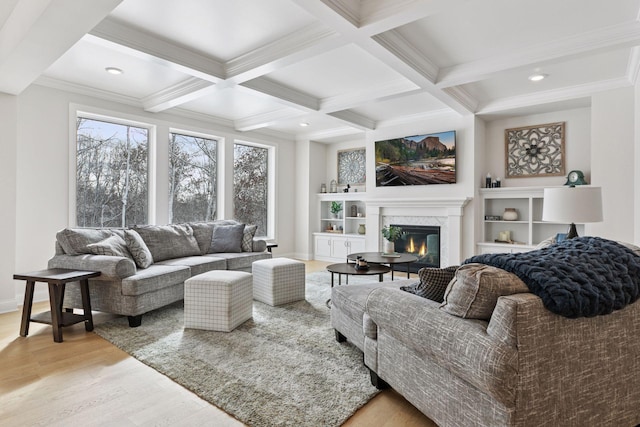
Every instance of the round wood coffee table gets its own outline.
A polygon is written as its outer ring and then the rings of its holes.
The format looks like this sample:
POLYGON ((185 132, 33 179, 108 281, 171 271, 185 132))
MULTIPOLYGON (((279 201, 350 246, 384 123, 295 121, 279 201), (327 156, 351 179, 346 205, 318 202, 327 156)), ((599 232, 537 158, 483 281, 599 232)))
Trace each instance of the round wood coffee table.
POLYGON ((383 255, 381 252, 361 252, 359 253, 354 253, 347 255, 347 261, 356 261, 357 257, 361 257, 367 261, 368 263, 388 265, 390 266, 392 281, 394 278, 394 265, 399 264, 407 264, 407 278, 410 278, 410 270, 408 265, 419 260, 416 256, 410 254, 404 253, 388 256, 383 255))
POLYGON ((383 282, 383 274, 387 273, 392 270, 390 267, 383 265, 376 264, 370 265, 368 269, 360 270, 356 269, 354 263, 340 263, 336 264, 331 264, 325 268, 331 273, 331 287, 334 287, 334 274, 338 274, 338 285, 341 285, 341 279, 342 275, 360 276, 373 275, 378 275, 379 281, 383 282))

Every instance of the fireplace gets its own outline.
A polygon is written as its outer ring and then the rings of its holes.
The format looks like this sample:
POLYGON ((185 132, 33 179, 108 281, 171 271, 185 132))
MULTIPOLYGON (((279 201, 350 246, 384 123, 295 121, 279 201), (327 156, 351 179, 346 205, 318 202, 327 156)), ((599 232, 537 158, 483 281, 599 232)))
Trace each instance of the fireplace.
POLYGON ((417 272, 420 268, 427 267, 440 267, 440 226, 413 225, 391 224, 395 226, 402 228, 403 233, 401 238, 395 241, 395 252, 412 254, 418 258, 418 261, 410 264, 403 264, 395 266, 395 269, 405 271, 409 267, 411 272, 417 272))

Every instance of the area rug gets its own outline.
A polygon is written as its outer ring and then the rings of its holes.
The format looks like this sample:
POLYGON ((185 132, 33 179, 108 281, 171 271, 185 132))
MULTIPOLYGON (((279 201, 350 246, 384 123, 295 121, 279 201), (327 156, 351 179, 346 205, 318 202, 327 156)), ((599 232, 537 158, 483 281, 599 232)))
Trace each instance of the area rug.
MULTIPOLYGON (((179 302, 143 315, 142 326, 130 329, 126 318, 118 318, 95 327, 96 333, 139 360, 157 370, 249 426, 339 426, 378 392, 370 383, 367 369, 363 366, 362 353, 350 343, 337 343, 330 322, 330 311, 326 303, 330 296, 330 274, 325 271, 307 274, 306 287, 306 300, 277 307, 273 307, 254 301, 253 319, 246 322, 230 333, 183 329, 183 303, 179 302)), ((352 284, 364 280, 361 278, 349 278, 352 284)))

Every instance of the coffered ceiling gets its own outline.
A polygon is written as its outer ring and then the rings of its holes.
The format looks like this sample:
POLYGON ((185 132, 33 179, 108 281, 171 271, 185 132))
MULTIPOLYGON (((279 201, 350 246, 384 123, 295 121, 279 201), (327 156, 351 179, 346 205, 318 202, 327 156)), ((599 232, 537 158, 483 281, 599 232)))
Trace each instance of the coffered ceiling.
POLYGON ((477 114, 484 118, 586 106, 592 93, 635 84, 640 62, 640 0, 366 0, 3 0, 0 4, 0 91, 17 95, 33 83, 57 87, 138 106, 152 113, 165 112, 189 115, 241 131, 261 131, 292 138, 331 142, 361 137, 365 131, 442 114, 477 114), (547 75, 543 81, 533 82, 527 78, 535 72, 547 75), (107 74, 105 67, 117 67, 124 72, 120 75, 107 74))

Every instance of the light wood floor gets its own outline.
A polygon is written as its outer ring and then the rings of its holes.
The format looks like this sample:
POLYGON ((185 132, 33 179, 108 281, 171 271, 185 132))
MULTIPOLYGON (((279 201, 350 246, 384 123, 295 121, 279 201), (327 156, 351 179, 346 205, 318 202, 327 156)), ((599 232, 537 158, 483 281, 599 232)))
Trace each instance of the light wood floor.
MULTIPOLYGON (((64 343, 54 343, 50 326, 32 323, 27 338, 19 337, 20 311, 0 315, 0 426, 74 425, 93 426, 140 426, 161 425, 184 426, 244 426, 240 422, 117 348, 94 333, 86 332, 80 323, 63 329, 64 343)), ((375 397, 343 425, 350 427, 419 427, 437 426, 394 391, 386 390, 375 397)), ((307 272, 324 270, 328 263, 307 262, 307 272)), ((102 313, 94 313, 94 323, 104 322, 114 316, 102 313)), ((33 313, 48 311, 48 303, 34 303, 33 313)))

